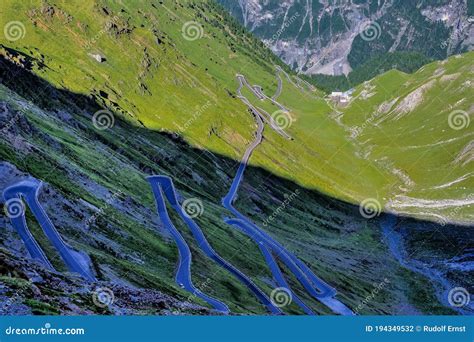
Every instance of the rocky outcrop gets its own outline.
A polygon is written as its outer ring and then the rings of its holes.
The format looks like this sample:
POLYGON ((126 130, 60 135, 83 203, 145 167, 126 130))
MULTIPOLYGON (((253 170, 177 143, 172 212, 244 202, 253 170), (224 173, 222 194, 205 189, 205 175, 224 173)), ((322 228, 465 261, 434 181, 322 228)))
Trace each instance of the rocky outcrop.
POLYGON ((206 315, 210 314, 209 309, 183 301, 178 300, 157 290, 149 289, 141 289, 124 284, 108 282, 86 283, 81 279, 50 271, 30 260, 18 259, 0 247, 0 315, 50 314, 57 315, 79 315, 107 314, 126 315, 155 314, 162 315, 191 314, 206 315))
MULTIPOLYGON (((354 48, 353 42, 358 37, 366 40, 366 45, 356 46, 357 52, 368 44, 377 53, 400 51, 419 51, 435 59, 443 58, 452 54, 471 49, 474 43, 474 26, 469 18, 466 2, 462 0, 450 0, 440 1, 435 4, 428 2, 402 2, 390 1, 368 2, 310 0, 306 1, 286 0, 278 3, 261 0, 219 0, 241 23, 260 38, 279 56, 289 65, 299 71, 309 74, 347 74, 354 66, 348 57, 354 48), (430 41, 430 48, 426 46, 425 41, 430 41)), ((355 53, 357 59, 364 59, 364 54, 355 53)), ((367 58, 372 56, 365 54, 367 58)))

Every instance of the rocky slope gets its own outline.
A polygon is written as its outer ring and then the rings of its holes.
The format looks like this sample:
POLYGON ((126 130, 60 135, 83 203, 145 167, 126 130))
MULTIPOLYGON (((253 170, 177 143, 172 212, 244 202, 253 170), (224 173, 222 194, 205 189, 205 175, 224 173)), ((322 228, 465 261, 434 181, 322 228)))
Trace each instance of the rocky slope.
POLYGON ((99 314, 108 315, 179 315, 184 314, 207 315, 211 314, 210 309, 180 300, 154 289, 145 289, 107 281, 93 283, 86 283, 79 277, 46 270, 44 266, 27 259, 20 259, 1 247, 0 252, 0 315, 95 315, 99 314))
POLYGON ((443 59, 450 55, 471 49, 473 45, 474 27, 472 21, 472 14, 467 0, 447 0, 434 2, 389 0, 379 1, 349 1, 295 0, 278 1, 268 0, 220 0, 219 2, 224 6, 244 25, 264 42, 293 69, 308 74, 321 74, 336 75, 345 74, 377 55, 397 51, 418 51, 429 57, 436 59, 443 59))

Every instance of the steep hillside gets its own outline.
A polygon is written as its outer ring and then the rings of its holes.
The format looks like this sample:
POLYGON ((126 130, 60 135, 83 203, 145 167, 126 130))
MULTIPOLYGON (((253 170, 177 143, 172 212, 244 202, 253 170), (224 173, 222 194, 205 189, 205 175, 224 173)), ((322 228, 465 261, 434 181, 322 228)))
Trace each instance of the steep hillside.
POLYGON ((1 296, 20 299, 1 313, 119 313, 144 314, 215 313, 201 292, 221 301, 232 313, 268 313, 268 309, 249 283, 271 298, 282 282, 270 264, 280 269, 294 298, 280 311, 290 313, 341 314, 341 307, 362 314, 463 313, 446 303, 447 284, 468 286, 472 279, 463 276, 462 268, 451 268, 443 261, 470 254, 463 227, 447 221, 472 224, 472 53, 430 65, 412 76, 391 71, 357 88, 348 107, 337 106, 324 93, 293 74, 212 1, 115 2, 103 1, 8 1, 2 8, 1 25, 4 28, 0 47, 0 191, 32 177, 45 183, 38 198, 55 227, 78 256, 80 255, 98 281, 96 285, 112 288, 118 300, 106 306, 88 308, 95 287, 70 276, 51 240, 43 234, 30 209, 24 213, 33 235, 56 271, 41 269, 30 273, 22 258, 29 257, 8 215, 1 217, 1 296), (405 236, 407 255, 417 254, 415 263, 443 265, 437 278, 427 285, 425 273, 401 259, 387 233, 399 231, 408 224, 421 233, 445 228, 450 233, 428 241, 427 247, 437 252, 429 260, 419 250, 411 251, 413 240, 405 236), (269 260, 293 253, 335 292, 320 301, 303 285, 292 267, 295 259, 269 260), (151 175, 170 175, 179 194, 174 204, 169 201, 161 207, 146 178, 151 175), (389 224, 377 217, 383 209, 437 220, 446 225, 396 218, 400 224, 389 224), (264 229, 266 247, 261 238, 229 224, 229 214, 244 221, 243 216, 264 229), (177 280, 184 252, 192 256, 190 271, 198 292, 177 280), (451 111, 462 112, 465 127, 450 129, 451 111), (238 196, 234 204, 241 218, 221 199, 233 188, 238 196), (385 115, 379 126, 365 116, 380 109, 385 115), (285 253, 267 252, 272 238, 280 243, 285 253), (240 169, 249 162, 239 189, 234 187, 240 169), (211 254, 189 217, 222 260, 211 254), (195 211, 183 216, 179 208, 190 202, 195 211), (444 211, 445 203, 458 203, 460 209, 444 211), (400 142, 400 147, 387 142, 382 133, 400 142), (68 280, 68 285, 53 291, 57 283, 68 280), (228 261, 248 279, 240 275, 221 260, 228 261), (429 203, 408 209, 405 203, 429 203), (180 245, 179 234, 186 243, 188 251, 180 245))
POLYGON ((310 74, 321 74, 334 75, 345 74, 374 57, 397 51, 417 51, 430 58, 443 59, 452 54, 462 52, 471 48, 473 43, 472 38, 473 28, 470 9, 472 1, 459 0, 427 1, 403 1, 395 0, 373 1, 331 1, 313 0, 305 1, 293 0, 281 1, 245 0, 239 1, 219 0, 241 23, 262 40, 289 65, 296 70, 310 74))
MULTIPOLYGON (((248 115, 245 106, 235 95, 237 73, 245 75, 251 85, 258 83, 269 96, 276 91, 278 80, 273 63, 251 37, 236 35, 230 26, 223 30, 221 12, 215 10, 212 4, 175 3, 152 5, 144 4, 128 7, 112 3, 86 2, 80 7, 74 5, 18 4, 6 8, 5 17, 16 15, 24 27, 24 38, 12 41, 6 40, 3 54, 11 59, 15 58, 9 47, 27 55, 34 71, 56 86, 80 93, 90 95, 136 125, 156 130, 176 133, 192 145, 236 159, 240 157, 253 134, 252 117, 248 115), (95 53, 103 57, 102 63, 92 57, 95 53), (199 22, 191 21, 194 13, 199 22)), ((311 97, 289 81, 283 76, 283 90, 278 100, 291 111, 287 129, 294 132, 295 140, 290 141, 271 130, 266 133, 267 143, 249 162, 302 185, 356 203, 372 197, 388 198, 393 186, 400 178, 390 170, 368 159, 358 152, 359 146, 346 138, 345 129, 331 118, 332 109, 322 95, 310 89, 311 97), (354 182, 353 170, 358 170, 358 181, 354 182)), ((459 103, 469 86, 452 89, 459 99, 440 107, 440 114, 450 109, 470 110, 469 98, 459 103)), ((270 102, 266 109, 269 114, 278 115, 279 108, 270 102)), ((457 137, 459 131, 449 130, 444 133, 452 138, 457 137)), ((429 74, 416 74, 414 78, 428 81, 429 74)), ((457 82, 468 79, 469 74, 463 73, 457 82)), ((429 171, 422 166, 418 172, 424 175, 429 171)), ((460 154, 461 150, 453 146, 452 154, 460 154)), ((428 120, 427 113, 420 112, 419 117, 428 120)), ((431 143, 437 143, 437 136, 431 136, 431 143)), ((260 106, 269 101, 259 100, 260 106)), ((395 81, 390 79, 392 90, 394 86, 395 81)), ((359 120, 366 116, 354 115, 359 120)), ((395 91, 396 97, 403 97, 395 91)))
MULTIPOLYGON (((7 7, 5 18, 16 16, 24 24, 26 33, 22 39, 4 42, 5 46, 19 51, 32 58, 32 70, 56 86, 92 96, 115 111, 116 116, 123 116, 136 125, 159 131, 173 132, 181 136, 191 145, 225 155, 238 160, 254 134, 253 121, 245 106, 235 95, 237 73, 245 75, 251 84, 259 84, 267 94, 273 94, 278 86, 273 63, 253 39, 233 33, 230 26, 223 30, 219 12, 215 12, 207 2, 194 5, 190 2, 170 2, 155 6, 144 4, 128 7, 112 3, 86 2, 81 6, 63 4, 54 6, 50 5, 22 3, 7 7), (193 24, 198 36, 190 38, 181 31, 195 16, 199 21, 193 24), (89 54, 100 54, 105 60, 99 63, 89 54)), ((276 174, 293 180, 307 187, 319 189, 329 194, 354 202, 370 196, 385 185, 386 178, 372 165, 360 158, 354 158, 355 150, 345 139, 341 128, 329 118, 330 108, 320 94, 315 98, 308 98, 292 85, 284 88, 281 101, 288 99, 288 105, 296 104, 294 119, 290 129, 298 130, 298 140, 288 141, 271 130, 267 132, 268 143, 264 152, 258 151, 250 163, 256 166, 261 166, 276 174), (352 182, 353 168, 360 170, 363 183, 352 182), (275 156, 285 156, 276 162, 275 156), (317 153, 312 149, 318 145, 317 153)), ((280 109, 273 105, 267 110, 272 113, 280 109)))
POLYGON ((337 121, 346 129, 349 136, 359 149, 358 154, 378 164, 381 168, 389 170, 398 178, 388 195, 382 195, 387 209, 420 216, 431 217, 441 222, 460 219, 466 223, 474 221, 474 199, 471 192, 474 187, 473 161, 474 133, 472 122, 474 107, 472 101, 473 83, 473 52, 452 57, 447 60, 430 64, 409 75, 393 70, 356 88, 347 107, 337 110, 337 121))
MULTIPOLYGON (((176 284, 174 275, 179 253, 162 220, 157 219, 151 191, 145 180, 149 174, 164 174, 172 177, 183 199, 192 199, 199 209, 195 218, 215 250, 246 274, 270 297, 278 287, 256 243, 220 219, 229 214, 219 203, 228 189, 237 167, 235 161, 214 153, 193 148, 175 136, 132 126, 117 119, 112 129, 98 130, 91 119, 98 105, 83 96, 57 89, 9 62, 3 62, 0 91, 1 117, 0 189, 32 176, 45 182, 39 200, 63 238, 75 250, 87 254, 98 282, 88 283, 70 274, 30 212, 26 216, 28 226, 57 271, 51 272, 33 262, 7 216, 1 216, 1 294, 5 304, 0 307, 0 314, 211 314, 205 303, 176 284), (37 96, 38 90, 47 91, 49 101, 37 96)), ((379 219, 369 220, 360 214, 358 208, 330 198, 273 175, 262 169, 251 167, 247 171, 237 205, 239 210, 264 226, 274 237, 311 267, 323 279, 337 288, 337 298, 359 314, 455 313, 443 305, 444 291, 438 299, 437 281, 427 285, 425 278, 416 271, 401 266, 397 258, 383 242, 386 238, 379 227, 379 219)), ((192 275, 197 288, 223 301, 233 313, 266 313, 264 307, 236 278, 206 257, 186 226, 170 208, 171 220, 189 244, 192 255, 192 275)), ((446 225, 446 234, 427 244, 436 251, 424 264, 461 256, 469 252, 461 227, 446 225), (453 249, 438 248, 449 244, 453 249)), ((331 310, 309 296, 284 265, 282 269, 296 295, 318 314, 332 314, 331 310)), ((447 269, 460 286, 472 282, 458 269, 447 269)), ((302 314, 301 309, 290 299, 282 310, 289 314, 302 314)), ((410 223, 412 232, 418 231, 419 222, 401 221, 400 226, 410 223)), ((462 266, 462 260, 451 264, 462 266)))

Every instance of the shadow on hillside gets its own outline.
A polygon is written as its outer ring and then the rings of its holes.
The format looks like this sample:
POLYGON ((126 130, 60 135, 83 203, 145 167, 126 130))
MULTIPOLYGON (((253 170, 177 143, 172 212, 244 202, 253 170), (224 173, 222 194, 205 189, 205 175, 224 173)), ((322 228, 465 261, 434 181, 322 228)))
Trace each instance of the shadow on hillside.
MULTIPOLYGON (((42 109, 48 111, 57 112, 61 110, 66 110, 88 115, 90 119, 95 111, 106 108, 102 105, 103 101, 98 94, 88 95, 78 94, 65 89, 57 88, 31 71, 34 64, 40 69, 45 67, 43 62, 12 49, 2 46, 10 56, 0 56, 0 82, 13 91, 42 109)), ((217 160, 224 165, 232 167, 227 170, 229 177, 233 177, 238 166, 238 161, 207 151, 203 154, 201 150, 191 146, 179 136, 172 133, 151 131, 147 128, 132 126, 135 134, 142 136, 158 135, 169 143, 179 146, 183 153, 187 151, 192 154, 201 155, 211 163, 217 160)), ((314 189, 304 189, 310 194, 315 203, 324 207, 329 210, 341 211, 349 215, 359 215, 359 208, 351 204, 328 196, 314 189)), ((262 168, 249 165, 246 172, 258 179, 265 179, 270 183, 282 184, 282 188, 291 189, 301 189, 301 187, 290 180, 274 175, 262 168)), ((438 229, 441 225, 431 222, 405 217, 398 217, 397 226, 406 224, 411 226, 415 223, 420 226, 422 231, 438 229)), ((459 235, 464 239, 465 226, 449 225, 450 229, 443 229, 443 234, 448 235, 459 228, 464 232, 459 235)), ((116 116, 116 125, 126 130, 132 128, 131 124, 116 116)), ((141 169, 146 173, 154 172, 142 165, 141 169)), ((111 146, 115 150, 121 152, 118 147, 111 146)), ((104 141, 110 146, 114 142, 104 141)), ((155 156, 146 156, 153 160, 155 156)), ((146 153, 144 150, 139 152, 146 153)), ((98 136, 100 140, 104 139, 98 136)))
MULTIPOLYGON (((344 228, 350 225, 364 225, 365 219, 359 214, 359 207, 330 197, 313 189, 303 189, 292 181, 277 176, 260 167, 248 166, 237 205, 238 207, 243 200, 252 204, 242 209, 251 218, 261 223, 262 213, 276 209, 285 199, 285 195, 298 189, 303 192, 304 201, 298 201, 293 208, 288 208, 288 213, 312 212, 312 208, 323 208, 328 214, 328 222, 321 226, 330 231, 335 232, 344 238, 344 228)), ((71 92, 65 89, 59 89, 30 71, 35 66, 39 68, 43 67, 42 62, 8 48, 8 56, 0 59, 0 81, 7 87, 44 110, 56 113, 64 109, 91 120, 91 114, 103 108, 100 94, 88 96, 71 92)), ((239 165, 239 161, 193 147, 173 133, 156 132, 142 127, 133 126, 128 122, 116 117, 114 139, 108 139, 106 135, 86 127, 88 136, 92 136, 126 158, 145 174, 151 175, 161 171, 173 176, 176 170, 176 160, 159 158, 154 154, 140 145, 138 140, 130 141, 130 147, 152 162, 148 165, 128 151, 123 151, 117 142, 124 138, 121 134, 134 134, 154 142, 157 147, 165 149, 168 144, 178 148, 180 156, 199 156, 205 165, 221 165, 228 178, 232 179, 239 165), (156 167, 149 165, 154 163, 156 167)), ((403 233, 404 243, 410 255, 415 253, 422 247, 428 256, 421 253, 414 257, 440 258, 440 262, 456 253, 468 253, 469 241, 472 240, 466 227, 452 225, 440 226, 435 223, 408 218, 398 217, 394 229, 403 233)), ((231 185, 217 182, 211 187, 200 191, 217 204, 231 185)), ((176 186, 191 192, 200 187, 199 182, 194 179, 192 172, 184 170, 185 181, 175 178, 176 186)), ((378 227, 378 218, 371 220, 372 227, 378 227)))

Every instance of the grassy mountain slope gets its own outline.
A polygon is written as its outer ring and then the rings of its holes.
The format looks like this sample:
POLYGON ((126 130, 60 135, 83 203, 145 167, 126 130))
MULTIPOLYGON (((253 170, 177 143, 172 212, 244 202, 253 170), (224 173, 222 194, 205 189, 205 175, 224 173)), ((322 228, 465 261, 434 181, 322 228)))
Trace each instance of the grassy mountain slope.
MULTIPOLYGON (((245 74, 251 84, 260 84, 270 96, 276 89, 273 61, 264 50, 249 37, 235 34, 233 26, 223 26, 225 15, 208 2, 166 1, 155 4, 140 2, 127 4, 87 1, 81 3, 57 2, 14 3, 4 8, 3 20, 14 17, 24 23, 26 33, 23 38, 15 41, 4 41, 4 45, 18 50, 39 60, 35 72, 53 84, 83 94, 89 94, 139 126, 161 131, 176 132, 192 145, 238 159, 253 135, 254 125, 242 102, 232 96, 236 87, 235 73, 245 74), (182 31, 184 25, 196 19, 202 29, 202 38, 188 41, 182 31), (100 64, 88 54, 101 54, 107 60, 100 64)), ((293 121, 289 129, 297 139, 289 142, 268 129, 266 138, 270 141, 250 161, 253 165, 264 167, 278 175, 295 181, 304 186, 321 190, 330 195, 356 203, 370 197, 386 197, 398 179, 392 172, 357 153, 358 145, 343 135, 344 130, 331 117, 332 109, 320 95, 306 96, 293 86, 285 85, 280 101, 292 110, 293 121), (359 174, 354 182, 354 169, 359 174)), ((366 108, 356 103, 351 108, 362 108, 357 118, 362 119, 366 108)), ((458 131, 446 131, 447 135, 455 136, 458 131)), ((464 109, 470 104, 467 100, 459 108, 464 109)), ((456 145, 451 153, 461 153, 456 145)), ((421 166, 417 172, 424 173, 428 171, 421 166)), ((423 74, 416 74, 415 78, 423 78, 423 74)))
POLYGON ((353 99, 347 107, 342 110, 338 120, 347 130, 350 137, 360 149, 359 153, 369 160, 377 162, 380 167, 389 170, 399 178, 383 202, 388 203, 389 208, 402 212, 427 216, 440 220, 454 220, 459 219, 465 222, 472 222, 474 218, 472 191, 474 185, 473 172, 473 148, 474 130, 471 122, 474 109, 472 101, 473 52, 452 57, 445 61, 432 63, 409 75, 393 70, 356 88, 353 99))
MULTIPOLYGON (((473 188, 472 157, 473 130, 470 123, 473 110, 470 94, 472 90, 472 53, 452 57, 446 61, 431 63, 412 75, 392 70, 355 88, 352 99, 348 105, 343 107, 334 106, 329 99, 323 99, 320 93, 302 93, 283 76, 283 93, 277 100, 291 109, 288 132, 303 144, 288 144, 288 148, 296 150, 299 155, 309 154, 305 160, 311 164, 300 164, 300 173, 308 172, 323 180, 330 188, 322 188, 326 192, 334 192, 361 199, 373 198, 388 211, 393 211, 431 219, 444 223, 448 221, 471 223, 474 217, 472 208, 473 200, 469 189, 473 188), (365 160, 365 165, 361 167, 361 160, 365 160)), ((262 101, 253 96, 252 101, 255 106, 260 106, 269 100, 262 101)), ((272 141, 259 151, 267 151, 278 144, 272 141)), ((286 159, 293 161, 298 160, 291 153, 286 159)))
MULTIPOLYGON (((114 289, 116 303, 107 308, 100 308, 90 303, 95 287, 80 280, 69 279, 57 285, 54 280, 60 276, 20 264, 17 257, 27 257, 27 252, 5 216, 0 216, 1 274, 0 282, 4 285, 1 295, 16 296, 18 304, 1 308, 1 314, 40 313, 58 314, 125 313, 132 314, 209 313, 189 303, 205 305, 175 284, 174 273, 177 257, 177 250, 168 233, 156 217, 151 192, 145 179, 149 174, 166 174, 172 176, 183 198, 197 198, 203 202, 203 213, 196 219, 215 250, 245 273, 269 295, 275 284, 257 245, 233 228, 223 223, 221 217, 228 215, 219 202, 229 187, 237 167, 235 161, 216 154, 195 149, 176 137, 139 128, 118 120, 112 129, 101 131, 95 130, 89 116, 95 105, 83 98, 62 92, 18 67, 12 67, 11 72, 17 76, 0 87, 1 120, 0 160, 0 189, 29 174, 46 182, 39 200, 65 240, 76 249, 86 252, 90 257, 101 286, 114 289), (50 89, 49 94, 60 102, 49 109, 36 95, 34 89, 50 89), (168 296, 174 299, 173 305, 162 305, 160 298, 168 296), (153 296, 136 291, 160 291, 153 296), (40 280, 31 281, 32 273, 41 275, 40 280), (18 125, 8 125, 14 119, 18 125)), ((238 208, 257 222, 268 220, 268 213, 274 213, 291 193, 298 194, 287 208, 279 213, 268 225, 267 230, 309 265, 320 276, 338 289, 338 299, 352 308, 358 308, 360 314, 417 313, 451 313, 434 298, 435 289, 424 278, 402 268, 382 243, 378 220, 367 220, 358 214, 357 207, 332 199, 275 176, 260 168, 250 167, 239 195, 238 208), (376 297, 372 294, 375 286, 382 286, 376 297), (369 295, 372 299, 364 304, 369 295)), ((218 267, 202 254, 188 230, 170 208, 172 221, 189 243, 193 255, 192 276, 198 288, 224 301, 234 313, 265 313, 263 306, 230 274, 218 267)), ((58 270, 65 269, 32 217, 27 215, 28 225, 58 270)), ((293 278, 288 277, 293 289, 317 314, 330 314, 329 310, 318 302, 311 299, 293 278)), ((288 314, 301 314, 299 308, 292 304, 283 309, 288 314)))
MULTIPOLYGON (((268 295, 275 286, 257 246, 236 230, 222 223, 221 217, 229 214, 220 206, 220 199, 228 190, 243 152, 253 138, 256 127, 247 107, 236 96, 236 73, 244 74, 251 84, 259 84, 270 97, 278 88, 273 59, 252 37, 238 34, 211 2, 165 1, 155 3, 143 2, 70 1, 22 2, 9 1, 2 12, 2 26, 14 19, 25 26, 25 36, 15 41, 2 36, 2 85, 0 89, 1 114, 8 119, 2 126, 1 147, 2 186, 24 174, 30 174, 47 183, 42 200, 58 229, 73 246, 88 253, 101 280, 159 290, 180 300, 204 304, 181 289, 173 280, 178 250, 156 217, 153 198, 145 177, 151 174, 171 175, 184 198, 198 198, 203 201, 204 213, 198 220, 213 248, 250 276, 268 295), (110 129, 101 131, 94 128, 91 117, 100 105, 115 111, 115 125, 110 129), (188 41, 182 34, 183 25, 194 19, 203 27, 203 37, 188 41), (88 54, 100 54, 106 61, 98 62, 88 54)), ((360 143, 348 137, 346 118, 361 116, 353 103, 346 109, 340 122, 336 111, 319 91, 295 86, 296 78, 282 76, 283 89, 278 101, 290 108, 291 124, 285 129, 295 140, 286 140, 266 125, 263 144, 256 149, 238 200, 238 208, 260 223, 279 207, 289 193, 300 189, 301 193, 292 205, 268 226, 268 230, 306 262, 325 280, 338 289, 338 299, 352 308, 357 307, 386 276, 390 283, 360 313, 447 313, 433 296, 434 291, 424 278, 402 268, 381 242, 379 221, 361 218, 357 207, 326 195, 356 203, 373 196, 385 204, 394 185, 399 186, 399 176, 381 165, 377 158, 366 158, 360 152, 360 143), (410 293, 422 293, 425 300, 410 297, 410 293)), ((245 287, 206 258, 176 215, 170 211, 174 223, 190 243, 193 254, 193 276, 198 287, 226 302, 235 313, 264 313, 264 309, 245 287)), ((26 255, 6 218, 2 217, 2 243, 22 256, 26 255)), ((384 81, 392 90, 376 98, 381 102, 401 89, 409 76, 395 72, 393 82, 384 81)), ((297 293, 318 313, 326 315, 330 311, 298 289, 297 293)), ((278 109, 267 100, 262 101, 245 92, 252 103, 271 112, 278 109)), ((295 304, 285 309, 288 313, 301 313, 295 304)), ((454 212, 453 219, 464 219, 466 211, 454 212)), ((8 277, 10 268, 1 268, 2 274, 8 277)), ((371 82, 383 82, 389 73, 371 82)), ((149 307, 140 313, 156 313, 149 307)), ((368 102, 356 102, 369 109, 368 102)), ((466 110, 467 101, 458 105, 466 110)), ((55 301, 54 307, 65 309, 55 301)))
MULTIPOLYGON (((5 41, 5 45, 40 59, 47 67, 36 70, 37 74, 54 84, 82 94, 92 93, 101 101, 137 124, 160 131, 177 132, 193 145, 238 159, 254 133, 253 121, 241 101, 228 95, 236 89, 235 74, 239 72, 247 76, 252 84, 260 84, 270 95, 276 88, 273 61, 257 57, 265 55, 244 38, 240 38, 228 30, 226 35, 214 19, 220 16, 204 3, 192 5, 192 2, 165 2, 154 7, 148 3, 132 4, 103 3, 88 1, 80 4, 61 3, 56 6, 37 3, 17 3, 6 7, 5 18, 14 16, 26 24, 26 33, 24 38, 14 42, 5 41), (184 39, 181 31, 184 24, 196 17, 203 28, 203 37, 194 41, 184 39), (107 59, 104 63, 97 63, 88 53, 100 53, 107 59), (40 52, 32 47, 41 46, 40 52)), ((302 102, 305 107, 297 112, 306 117, 295 122, 294 129, 305 128, 298 141, 290 143, 269 131, 268 138, 272 139, 271 148, 266 154, 259 154, 250 161, 253 165, 265 167, 279 175, 295 180, 305 186, 321 189, 328 193, 355 202, 372 194, 383 183, 377 171, 361 159, 354 159, 352 153, 342 153, 341 129, 328 118, 329 108, 321 98, 313 104, 319 114, 308 111, 313 105, 310 101, 302 102), (351 170, 344 167, 348 162, 362 171, 367 181, 362 184, 351 184, 351 170), (338 151, 342 154, 336 158, 340 163, 327 163, 328 158, 338 151), (276 164, 275 157, 283 154, 292 154, 294 161, 282 157, 276 164), (317 153, 303 146, 315 146, 315 141, 320 141, 317 153), (329 144, 326 133, 340 141, 329 144), (327 170, 320 176, 319 169, 323 164, 327 170), (313 125, 322 129, 311 131, 307 130, 313 125), (339 191, 331 184, 339 184, 339 191)), ((292 101, 300 97, 296 89, 286 87, 284 96, 292 101)))

